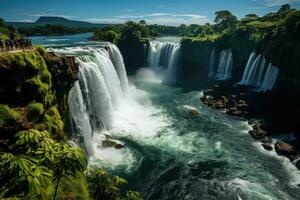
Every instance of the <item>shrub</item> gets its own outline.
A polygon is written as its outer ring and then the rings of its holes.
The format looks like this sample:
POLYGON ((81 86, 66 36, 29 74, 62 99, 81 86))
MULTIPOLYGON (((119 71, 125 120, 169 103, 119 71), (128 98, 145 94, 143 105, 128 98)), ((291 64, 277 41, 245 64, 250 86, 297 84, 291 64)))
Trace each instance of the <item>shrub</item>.
POLYGON ((11 124, 15 122, 16 122, 20 115, 19 113, 10 108, 6 105, 0 104, 0 127, 3 127, 11 124))
POLYGON ((45 120, 44 118, 46 125, 47 123, 48 129, 48 130, 53 136, 58 137, 61 139, 63 139, 63 130, 64 124, 62 120, 59 112, 57 108, 58 107, 53 106, 46 112, 45 116, 45 120))
POLYGON ((45 48, 42 46, 38 45, 37 47, 36 45, 36 49, 40 54, 41 55, 43 56, 47 53, 45 48))
POLYGON ((38 103, 32 102, 34 103, 29 104, 27 107, 28 112, 27 117, 30 121, 32 121, 36 122, 40 120, 44 112, 44 107, 42 103, 38 103))
POLYGON ((122 178, 117 176, 112 176, 108 174, 105 170, 100 168, 95 168, 97 169, 89 169, 87 172, 86 176, 91 196, 95 199, 106 199, 117 200, 121 199, 128 200, 140 200, 142 199, 139 193, 137 192, 129 191, 128 190, 125 198, 120 197, 120 187, 128 182, 122 178))

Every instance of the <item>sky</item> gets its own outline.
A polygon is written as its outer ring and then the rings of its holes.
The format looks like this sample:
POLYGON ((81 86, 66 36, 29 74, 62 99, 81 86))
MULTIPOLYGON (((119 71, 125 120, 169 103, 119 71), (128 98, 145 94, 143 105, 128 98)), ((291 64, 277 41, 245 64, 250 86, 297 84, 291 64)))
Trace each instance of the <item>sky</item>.
POLYGON ((137 21, 144 20, 149 24, 155 24, 153 23, 168 25, 193 24, 199 24, 212 23, 214 19, 214 12, 220 10, 230 10, 232 13, 240 18, 250 13, 254 13, 261 16, 267 13, 277 11, 280 7, 280 5, 288 3, 295 8, 300 8, 300 0, 0 0, 0 17, 7 21, 31 22, 35 21, 41 16, 60 16, 68 19, 85 21, 97 23, 122 23, 129 20, 137 21))

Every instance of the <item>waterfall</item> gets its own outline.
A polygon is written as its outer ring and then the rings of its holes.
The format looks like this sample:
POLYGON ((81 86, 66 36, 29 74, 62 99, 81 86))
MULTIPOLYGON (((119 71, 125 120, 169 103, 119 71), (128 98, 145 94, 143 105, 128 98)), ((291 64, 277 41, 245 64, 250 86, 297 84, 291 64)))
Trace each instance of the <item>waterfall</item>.
POLYGON ((125 94, 129 93, 128 92, 128 87, 127 89, 128 83, 127 74, 126 72, 124 63, 123 58, 120 51, 116 45, 109 45, 109 49, 110 59, 111 59, 118 74, 120 80, 121 86, 125 94))
POLYGON ((165 68, 169 66, 169 63, 171 59, 172 55, 174 55, 173 51, 177 48, 179 44, 177 43, 165 41, 164 42, 158 41, 150 41, 147 60, 148 65, 153 68, 158 67, 163 67, 165 68))
POLYGON ((208 74, 208 78, 212 78, 215 74, 216 60, 216 56, 215 49, 213 49, 211 55, 209 70, 208 74))
POLYGON ((97 147, 97 143, 94 134, 95 131, 105 128, 109 129, 113 127, 113 112, 119 109, 122 103, 128 94, 128 82, 125 68, 122 56, 118 48, 112 44, 107 43, 103 46, 97 47, 76 47, 53 50, 59 53, 73 55, 77 55, 75 58, 79 66, 78 80, 74 85, 69 94, 70 114, 73 126, 71 130, 74 130, 83 137, 85 148, 89 156, 93 155, 97 147), (78 56, 78 50, 80 53, 78 56))
POLYGON ((226 49, 228 50, 222 50, 220 54, 219 62, 217 71, 216 76, 216 80, 227 80, 231 78, 232 72, 233 62, 232 53, 230 49, 226 49))
POLYGON ((163 82, 169 84, 173 84, 177 81, 179 73, 179 68, 180 62, 179 64, 180 52, 180 44, 178 43, 166 41, 150 41, 150 45, 149 45, 147 61, 149 67, 160 73, 162 71, 166 68, 163 79, 163 82))
POLYGON ((237 83, 240 85, 252 86, 260 89, 257 90, 260 91, 265 91, 273 89, 274 86, 276 81, 277 77, 279 71, 277 67, 274 67, 271 63, 267 64, 267 62, 263 55, 260 54, 256 56, 256 55, 253 51, 249 57, 249 58, 245 69, 241 80, 241 81, 237 83))
POLYGON ((170 61, 169 61, 167 70, 164 76, 164 80, 163 80, 165 83, 172 84, 176 83, 178 77, 179 71, 179 63, 180 51, 180 47, 181 46, 177 45, 172 52, 172 53, 170 57, 170 61))
POLYGON ((271 64, 269 64, 263 81, 261 86, 258 90, 258 91, 262 91, 264 92, 268 90, 272 90, 274 87, 276 83, 279 71, 279 69, 271 64))
POLYGON ((253 52, 252 52, 247 62, 247 64, 245 70, 243 74, 242 79, 239 83, 241 85, 242 85, 246 84, 246 81, 249 75, 249 72, 254 61, 256 54, 253 52))

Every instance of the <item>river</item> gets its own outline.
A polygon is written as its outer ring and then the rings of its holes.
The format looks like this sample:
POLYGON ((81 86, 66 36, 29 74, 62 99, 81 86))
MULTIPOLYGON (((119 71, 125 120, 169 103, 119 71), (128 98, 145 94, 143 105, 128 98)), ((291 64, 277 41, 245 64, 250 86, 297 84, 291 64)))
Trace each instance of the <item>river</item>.
MULTIPOLYGON (((115 46, 109 45, 109 51, 97 46, 87 47, 90 43, 85 39, 81 41, 75 40, 76 48, 71 37, 66 37, 63 43, 68 48, 59 48, 52 42, 57 38, 45 39, 43 45, 50 47, 57 47, 53 50, 58 53, 77 55, 81 73, 77 86, 77 90, 71 93, 73 116, 79 133, 85 136, 86 149, 91 149, 88 164, 92 167, 103 167, 113 174, 124 177, 128 182, 127 188, 140 191, 145 199, 154 200, 197 199, 243 199, 256 200, 279 199, 300 199, 300 173, 286 158, 278 156, 274 151, 265 151, 258 142, 254 141, 248 134, 249 127, 247 122, 207 107, 200 102, 201 91, 192 91, 182 88, 165 85, 160 77, 153 72, 151 66, 140 70, 136 76, 129 77, 129 82, 119 75, 123 65, 118 62, 117 66, 115 57, 118 53, 115 46), (105 148, 101 147, 104 133, 125 144, 125 148, 117 149, 113 147, 105 148), (106 131, 92 128, 92 124, 102 117, 100 121, 106 125, 106 131), (188 114, 189 107, 198 108, 199 114, 195 116, 188 114), (100 67, 92 73, 91 69, 100 67), (125 93, 124 84, 128 84, 125 93), (102 109, 99 113, 94 109, 102 109), (75 112, 77 108, 82 110, 75 112), (79 92, 82 97, 78 97, 79 92)), ((164 42, 161 38, 158 42, 164 42)), ((59 38, 62 42, 64 38, 59 38)))

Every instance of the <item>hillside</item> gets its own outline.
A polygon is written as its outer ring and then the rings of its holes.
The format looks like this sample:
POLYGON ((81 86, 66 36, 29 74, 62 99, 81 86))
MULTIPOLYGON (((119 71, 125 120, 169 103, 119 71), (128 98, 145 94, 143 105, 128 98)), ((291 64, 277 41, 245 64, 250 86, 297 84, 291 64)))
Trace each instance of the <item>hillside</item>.
POLYGON ((58 17, 52 16, 51 17, 45 16, 41 16, 37 21, 32 23, 24 22, 7 22, 7 24, 11 25, 17 28, 40 26, 44 26, 49 24, 52 25, 60 25, 69 27, 80 28, 101 28, 106 27, 112 25, 110 24, 101 24, 91 23, 82 21, 70 20, 62 17, 58 17))

